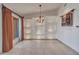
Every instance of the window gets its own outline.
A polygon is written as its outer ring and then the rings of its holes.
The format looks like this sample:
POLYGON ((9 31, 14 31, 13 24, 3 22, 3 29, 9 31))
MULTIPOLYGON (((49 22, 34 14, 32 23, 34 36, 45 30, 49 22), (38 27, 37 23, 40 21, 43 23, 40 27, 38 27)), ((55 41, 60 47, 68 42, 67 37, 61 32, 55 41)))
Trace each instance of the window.
POLYGON ((18 18, 14 17, 13 17, 14 29, 14 38, 18 37, 19 35, 19 22, 18 18))

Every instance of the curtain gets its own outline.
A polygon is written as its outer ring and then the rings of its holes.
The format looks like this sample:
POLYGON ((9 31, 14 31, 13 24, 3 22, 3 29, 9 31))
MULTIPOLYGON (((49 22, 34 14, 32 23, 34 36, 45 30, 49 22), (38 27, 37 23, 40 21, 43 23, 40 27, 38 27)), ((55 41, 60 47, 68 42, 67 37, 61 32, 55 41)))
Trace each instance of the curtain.
POLYGON ((12 14, 11 10, 10 10, 7 8, 3 6, 2 8, 2 12, 3 20, 2 19, 3 25, 2 23, 3 31, 3 52, 6 52, 12 49, 13 45, 13 25, 12 14))
POLYGON ((24 40, 24 17, 22 17, 21 25, 22 29, 21 27, 22 31, 22 36, 21 40, 24 40))

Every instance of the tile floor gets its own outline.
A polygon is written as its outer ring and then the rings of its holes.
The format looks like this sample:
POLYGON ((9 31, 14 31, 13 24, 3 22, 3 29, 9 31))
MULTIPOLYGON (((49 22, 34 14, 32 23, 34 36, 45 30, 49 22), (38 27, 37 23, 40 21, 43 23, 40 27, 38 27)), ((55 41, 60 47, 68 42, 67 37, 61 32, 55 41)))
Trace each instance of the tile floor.
POLYGON ((70 48, 59 41, 55 39, 56 40, 25 40, 19 43, 10 51, 6 53, 3 54, 5 55, 78 55, 79 53, 78 53, 70 48))

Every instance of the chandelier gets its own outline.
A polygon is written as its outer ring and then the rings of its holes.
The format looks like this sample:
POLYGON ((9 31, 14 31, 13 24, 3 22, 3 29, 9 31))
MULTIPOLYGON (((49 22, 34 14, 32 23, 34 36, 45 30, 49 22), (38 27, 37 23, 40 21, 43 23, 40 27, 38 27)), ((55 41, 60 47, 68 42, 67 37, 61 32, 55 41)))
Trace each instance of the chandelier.
POLYGON ((38 19, 36 19, 38 23, 43 23, 44 21, 44 16, 42 16, 41 9, 42 5, 39 5, 40 11, 40 16, 36 18, 38 19))

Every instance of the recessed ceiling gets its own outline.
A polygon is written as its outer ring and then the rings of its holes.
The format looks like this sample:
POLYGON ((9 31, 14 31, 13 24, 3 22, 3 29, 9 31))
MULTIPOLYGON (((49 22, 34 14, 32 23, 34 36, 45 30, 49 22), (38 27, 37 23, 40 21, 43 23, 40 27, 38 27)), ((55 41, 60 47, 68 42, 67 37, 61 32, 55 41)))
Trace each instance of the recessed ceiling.
MULTIPOLYGON (((21 15, 28 15, 32 14, 39 13, 39 5, 38 7, 39 3, 5 3, 4 5, 10 9, 16 12, 21 15)), ((62 4, 63 3, 42 3, 42 12, 43 12, 47 11, 45 12, 49 11, 49 13, 52 9, 52 13, 54 10, 54 12, 58 12, 57 11, 60 7, 62 4)))

